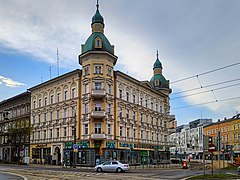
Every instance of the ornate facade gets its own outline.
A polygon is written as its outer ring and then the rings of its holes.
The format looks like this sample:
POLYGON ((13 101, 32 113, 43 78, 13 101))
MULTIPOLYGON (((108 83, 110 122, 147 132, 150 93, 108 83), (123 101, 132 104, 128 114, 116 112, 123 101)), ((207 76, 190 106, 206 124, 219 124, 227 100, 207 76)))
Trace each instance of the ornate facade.
POLYGON ((30 122, 30 92, 26 92, 16 96, 0 102, 0 159, 4 162, 16 162, 29 163, 29 157, 30 135, 31 131, 30 122))

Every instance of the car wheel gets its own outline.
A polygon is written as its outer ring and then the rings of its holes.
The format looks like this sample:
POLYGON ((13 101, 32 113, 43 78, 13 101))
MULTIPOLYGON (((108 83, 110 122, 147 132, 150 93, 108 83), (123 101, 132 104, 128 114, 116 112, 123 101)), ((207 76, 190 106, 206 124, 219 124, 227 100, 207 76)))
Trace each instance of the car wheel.
POLYGON ((119 174, 120 172, 121 174, 122 170, 121 168, 117 168, 116 170, 119 174))
POLYGON ((102 172, 102 168, 100 167, 98 167, 97 170, 97 172, 102 172))

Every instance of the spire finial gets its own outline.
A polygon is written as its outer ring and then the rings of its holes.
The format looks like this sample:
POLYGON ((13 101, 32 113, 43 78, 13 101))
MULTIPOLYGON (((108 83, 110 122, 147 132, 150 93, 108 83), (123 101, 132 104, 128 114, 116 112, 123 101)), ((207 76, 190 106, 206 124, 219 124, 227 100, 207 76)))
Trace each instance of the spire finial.
POLYGON ((97 0, 97 6, 96 4, 97 7, 97 11, 99 8, 99 4, 98 0, 97 0))
POLYGON ((157 52, 157 60, 158 58, 159 53, 158 55, 158 49, 157 52))

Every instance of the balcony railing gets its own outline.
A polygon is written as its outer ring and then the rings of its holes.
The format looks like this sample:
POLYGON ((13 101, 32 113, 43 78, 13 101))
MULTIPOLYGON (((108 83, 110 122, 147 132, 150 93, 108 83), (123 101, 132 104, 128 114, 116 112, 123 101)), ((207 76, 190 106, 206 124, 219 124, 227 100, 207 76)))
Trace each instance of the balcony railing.
POLYGON ((106 115, 105 111, 92 111, 92 117, 95 118, 105 118, 106 116, 106 115))
POLYGON ((92 89, 92 97, 98 98, 102 98, 106 96, 106 91, 103 89, 92 89))
POLYGON ((105 134, 91 134, 91 139, 106 139, 106 138, 105 134))

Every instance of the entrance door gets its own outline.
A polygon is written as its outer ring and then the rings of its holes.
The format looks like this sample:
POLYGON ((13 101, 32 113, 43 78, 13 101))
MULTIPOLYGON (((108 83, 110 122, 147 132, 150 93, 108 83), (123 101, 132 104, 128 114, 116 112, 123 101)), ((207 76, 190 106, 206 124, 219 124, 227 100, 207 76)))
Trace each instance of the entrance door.
POLYGON ((57 154, 56 159, 56 165, 61 165, 61 155, 60 148, 58 147, 55 148, 55 153, 57 154))

